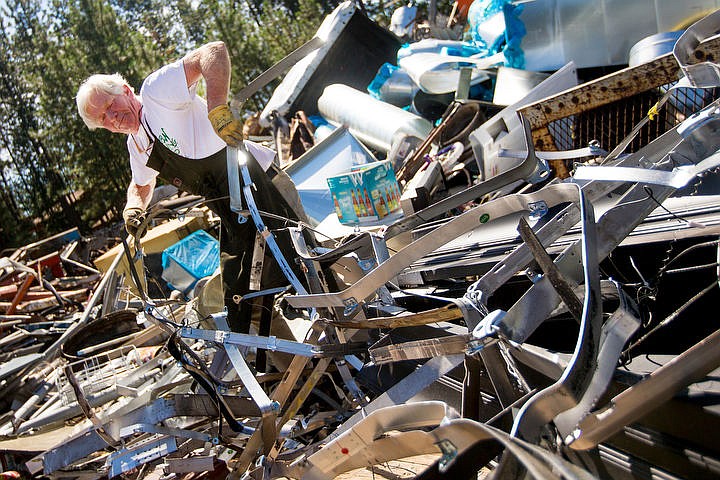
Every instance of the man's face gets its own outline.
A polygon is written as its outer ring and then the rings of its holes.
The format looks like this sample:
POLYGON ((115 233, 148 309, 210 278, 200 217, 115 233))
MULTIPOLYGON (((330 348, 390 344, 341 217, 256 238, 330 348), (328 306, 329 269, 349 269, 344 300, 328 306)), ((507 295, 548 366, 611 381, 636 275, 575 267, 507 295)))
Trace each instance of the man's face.
POLYGON ((122 95, 112 95, 102 92, 97 92, 92 95, 89 100, 87 110, 88 114, 97 119, 103 128, 115 133, 134 134, 139 130, 140 124, 140 117, 141 103, 128 86, 124 86, 122 95))

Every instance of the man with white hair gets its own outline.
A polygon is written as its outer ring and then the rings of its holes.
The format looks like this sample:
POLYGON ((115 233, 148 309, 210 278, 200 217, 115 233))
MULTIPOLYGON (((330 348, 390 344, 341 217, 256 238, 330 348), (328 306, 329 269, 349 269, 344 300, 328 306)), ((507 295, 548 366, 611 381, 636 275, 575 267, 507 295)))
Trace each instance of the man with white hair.
MULTIPOLYGON (((132 175, 123 216, 128 233, 134 236, 144 234, 138 230, 142 223, 158 177, 182 190, 205 197, 209 208, 221 218, 221 267, 225 305, 228 310, 228 321, 233 331, 248 332, 250 323, 250 305, 245 301, 232 301, 248 293, 256 230, 251 220, 239 225, 236 214, 230 211, 226 161, 226 145, 237 146, 243 139, 241 122, 234 118, 227 104, 230 75, 230 60, 224 42, 210 42, 190 52, 181 59, 163 67, 149 75, 142 84, 139 96, 119 74, 90 76, 79 88, 76 99, 79 114, 90 129, 104 128, 112 132, 126 134, 132 175), (197 83, 202 78, 206 81, 206 100, 196 94, 197 83)), ((296 203, 291 207, 273 183, 273 177, 284 177, 282 190, 293 187, 286 174, 273 165, 274 151, 251 142, 243 141, 250 155, 248 167, 256 188, 254 194, 259 210, 296 221, 304 214, 296 203)), ((265 256, 261 285, 265 289, 289 284, 273 258, 265 256)), ((282 252, 294 252, 286 235, 276 235, 282 252)), ((284 228, 283 220, 265 218, 269 230, 284 228)))

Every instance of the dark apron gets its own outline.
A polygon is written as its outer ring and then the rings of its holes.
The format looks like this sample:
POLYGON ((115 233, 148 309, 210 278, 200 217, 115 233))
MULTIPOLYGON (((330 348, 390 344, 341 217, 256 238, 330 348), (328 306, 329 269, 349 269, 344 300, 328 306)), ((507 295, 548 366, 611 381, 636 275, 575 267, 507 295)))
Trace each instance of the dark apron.
MULTIPOLYGON (((252 305, 247 301, 241 301, 239 305, 232 300, 234 295, 248 294, 253 252, 257 228, 251 218, 241 224, 237 222, 238 215, 230 210, 227 173, 226 148, 208 157, 201 159, 189 159, 171 151, 159 141, 155 140, 147 165, 157 171, 160 178, 181 190, 206 197, 206 204, 221 220, 220 244, 221 256, 220 261, 224 301, 228 314, 228 323, 233 332, 249 333, 252 305)), ((248 164, 251 178, 255 184, 253 195, 259 210, 294 220, 298 217, 272 183, 271 178, 250 154, 248 164)), ((263 218, 265 225, 274 232, 279 246, 298 278, 305 279, 295 260, 294 248, 286 231, 275 231, 286 226, 282 220, 263 218)), ((267 247, 261 281, 261 290, 290 284, 267 247)))

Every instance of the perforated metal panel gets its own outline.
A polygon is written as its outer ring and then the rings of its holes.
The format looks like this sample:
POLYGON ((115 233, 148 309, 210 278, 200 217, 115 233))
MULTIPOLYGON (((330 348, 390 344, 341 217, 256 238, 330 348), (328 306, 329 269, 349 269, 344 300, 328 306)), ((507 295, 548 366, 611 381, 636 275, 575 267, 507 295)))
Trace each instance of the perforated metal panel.
MULTIPOLYGON (((667 85, 652 90, 639 93, 630 97, 548 123, 548 127, 558 150, 564 150, 585 147, 592 141, 597 140, 602 148, 610 150, 622 141, 664 94, 671 85, 667 85)), ((636 151, 681 122, 693 113, 698 111, 713 101, 720 92, 720 88, 704 90, 678 87, 653 121, 647 123, 628 147, 627 152, 636 151)))

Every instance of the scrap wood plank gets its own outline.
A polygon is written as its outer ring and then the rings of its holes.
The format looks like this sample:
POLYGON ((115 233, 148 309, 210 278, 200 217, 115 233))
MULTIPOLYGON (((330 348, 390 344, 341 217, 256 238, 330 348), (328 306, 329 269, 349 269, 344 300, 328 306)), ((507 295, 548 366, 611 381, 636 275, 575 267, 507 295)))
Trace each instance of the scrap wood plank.
POLYGON ((412 314, 387 317, 380 317, 356 321, 330 321, 332 325, 345 328, 364 329, 387 328, 396 328, 429 324, 439 322, 447 322, 464 318, 461 311, 456 305, 452 304, 446 306, 412 314))
MULTIPOLYGON (((673 82, 679 79, 681 75, 680 67, 672 53, 667 53, 647 63, 624 69, 578 86, 528 105, 518 110, 529 120, 533 133, 533 139, 536 149, 555 150, 547 127, 552 122, 630 97, 635 95, 673 82)), ((700 44, 696 50, 695 55, 697 62, 720 60, 720 35, 711 38, 700 44)))
MULTIPOLYGON (((26 292, 23 298, 23 301, 30 302, 28 301, 40 300, 48 298, 54 298, 54 294, 47 290, 35 290, 31 289, 30 291, 26 292)), ((65 290, 57 290, 57 293, 62 296, 64 296, 67 294, 75 294, 81 291, 88 291, 84 287, 83 289, 65 290)))
POLYGON ((8 299, 12 299, 16 294, 18 290, 18 285, 14 284, 4 285, 0 286, 0 298, 8 299))
POLYGON ((24 298, 30 287, 32 283, 35 279, 32 275, 27 275, 23 281, 22 285, 18 288, 17 292, 5 312, 5 313, 9 315, 14 314, 20 303, 24 298))
MULTIPOLYGON (((16 311, 26 313, 41 310, 58 304, 57 298, 51 295, 46 298, 43 298, 26 302, 22 302, 17 306, 16 311)), ((79 289, 81 290, 63 291, 58 293, 65 299, 79 301, 85 300, 89 295, 89 291, 86 289, 79 289)), ((0 302, 0 311, 4 311, 8 315, 7 309, 11 306, 11 302, 0 302)))

